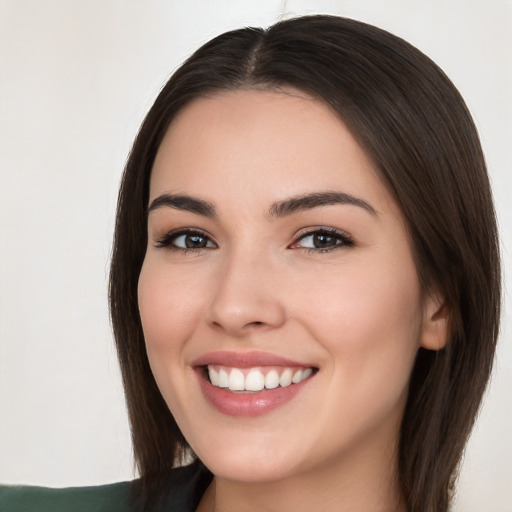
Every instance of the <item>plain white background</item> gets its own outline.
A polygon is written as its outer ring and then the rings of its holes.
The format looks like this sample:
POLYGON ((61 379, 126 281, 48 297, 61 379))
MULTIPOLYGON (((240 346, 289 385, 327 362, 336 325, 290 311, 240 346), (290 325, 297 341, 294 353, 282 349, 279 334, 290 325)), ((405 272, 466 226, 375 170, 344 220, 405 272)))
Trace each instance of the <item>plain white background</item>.
POLYGON ((455 512, 512 512, 512 346, 511 290, 512 264, 512 207, 509 197, 512 190, 512 2, 508 0, 350 0, 346 1, 214 0, 102 0, 77 2, 66 0, 0 0, 0 480, 6 483, 32 483, 56 486, 95 484, 133 478, 131 449, 123 396, 107 312, 107 278, 118 183, 128 151, 142 117, 173 70, 192 51, 218 33, 245 25, 269 25, 285 15, 325 12, 359 19, 383 27, 416 45, 442 66, 463 94, 479 128, 493 184, 501 232, 505 280, 504 314, 501 339, 493 379, 463 464, 455 512))

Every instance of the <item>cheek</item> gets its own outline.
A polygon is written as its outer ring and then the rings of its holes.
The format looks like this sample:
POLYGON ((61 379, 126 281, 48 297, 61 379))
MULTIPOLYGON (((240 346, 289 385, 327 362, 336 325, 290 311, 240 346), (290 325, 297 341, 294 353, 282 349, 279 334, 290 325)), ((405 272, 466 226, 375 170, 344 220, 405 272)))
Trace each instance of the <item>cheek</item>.
POLYGON ((412 272, 402 267, 400 272, 375 272, 367 268, 330 281, 329 294, 322 298, 310 297, 310 304, 321 304, 325 305, 309 311, 308 329, 329 354, 330 363, 325 365, 327 388, 329 392, 324 393, 324 402, 314 413, 326 426, 328 437, 344 439, 339 433, 341 424, 346 432, 356 432, 363 434, 386 424, 391 430, 396 429, 403 413, 410 375, 419 343, 422 321, 420 293, 413 265, 412 272))
POLYGON ((325 290, 316 297, 308 297, 308 303, 318 305, 308 310, 309 328, 315 338, 320 341, 331 355, 335 375, 341 389, 355 389, 357 383, 363 396, 376 396, 389 385, 394 388, 393 395, 402 393, 407 384, 421 336, 422 312, 420 289, 413 261, 401 259, 401 266, 391 263, 379 265, 367 265, 364 261, 351 267, 351 272, 329 277, 322 287, 322 282, 317 280, 317 290, 325 290))
POLYGON ((162 268, 150 260, 145 260, 140 274, 138 286, 138 303, 148 355, 151 360, 164 355, 178 352, 181 346, 189 336, 197 322, 201 307, 198 299, 201 295, 197 287, 191 286, 191 282, 184 273, 170 272, 167 268, 162 268))
POLYGON ((185 411, 182 406, 183 402, 179 397, 188 396, 189 391, 183 381, 184 371, 187 367, 183 359, 183 350, 197 323, 202 304, 197 301, 201 296, 197 286, 192 286, 194 280, 185 272, 170 272, 169 267, 149 258, 145 260, 139 277, 138 290, 138 298, 139 308, 149 363, 156 382, 169 408, 177 418, 185 416, 185 411))

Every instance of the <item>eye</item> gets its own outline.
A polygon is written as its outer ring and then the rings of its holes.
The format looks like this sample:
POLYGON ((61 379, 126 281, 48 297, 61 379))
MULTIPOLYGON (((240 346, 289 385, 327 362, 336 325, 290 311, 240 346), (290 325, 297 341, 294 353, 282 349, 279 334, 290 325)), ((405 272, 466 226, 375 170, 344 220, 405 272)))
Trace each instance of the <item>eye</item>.
POLYGON ((300 248, 315 252, 325 252, 344 247, 352 247, 355 245, 353 239, 347 234, 334 228, 323 228, 303 233, 291 247, 293 249, 300 248))
POLYGON ((209 248, 216 248, 216 244, 206 234, 201 231, 195 230, 178 230, 180 231, 170 232, 157 241, 156 246, 158 248, 166 247, 170 249, 183 251, 198 250, 209 248))

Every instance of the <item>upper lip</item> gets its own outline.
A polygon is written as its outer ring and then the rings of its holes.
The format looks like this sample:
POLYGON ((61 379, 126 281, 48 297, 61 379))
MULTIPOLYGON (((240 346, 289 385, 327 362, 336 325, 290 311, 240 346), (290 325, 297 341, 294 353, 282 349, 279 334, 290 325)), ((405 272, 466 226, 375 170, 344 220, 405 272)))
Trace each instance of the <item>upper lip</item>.
POLYGON ((200 356, 192 362, 192 366, 199 366, 216 365, 240 368, 248 368, 262 366, 302 367, 304 368, 313 367, 312 365, 299 362, 270 353, 258 351, 247 352, 223 351, 213 351, 200 356))

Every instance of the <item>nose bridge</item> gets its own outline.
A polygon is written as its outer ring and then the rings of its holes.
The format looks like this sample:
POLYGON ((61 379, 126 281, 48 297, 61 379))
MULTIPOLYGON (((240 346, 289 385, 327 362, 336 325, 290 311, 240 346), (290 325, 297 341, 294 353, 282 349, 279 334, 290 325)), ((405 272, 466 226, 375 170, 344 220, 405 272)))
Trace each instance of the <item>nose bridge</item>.
POLYGON ((250 243, 251 247, 233 248, 226 257, 219 275, 218 283, 210 307, 210 322, 233 335, 240 335, 249 330, 266 326, 277 327, 283 323, 285 318, 284 306, 279 297, 276 276, 277 271, 276 266, 268 251, 257 249, 250 243))

